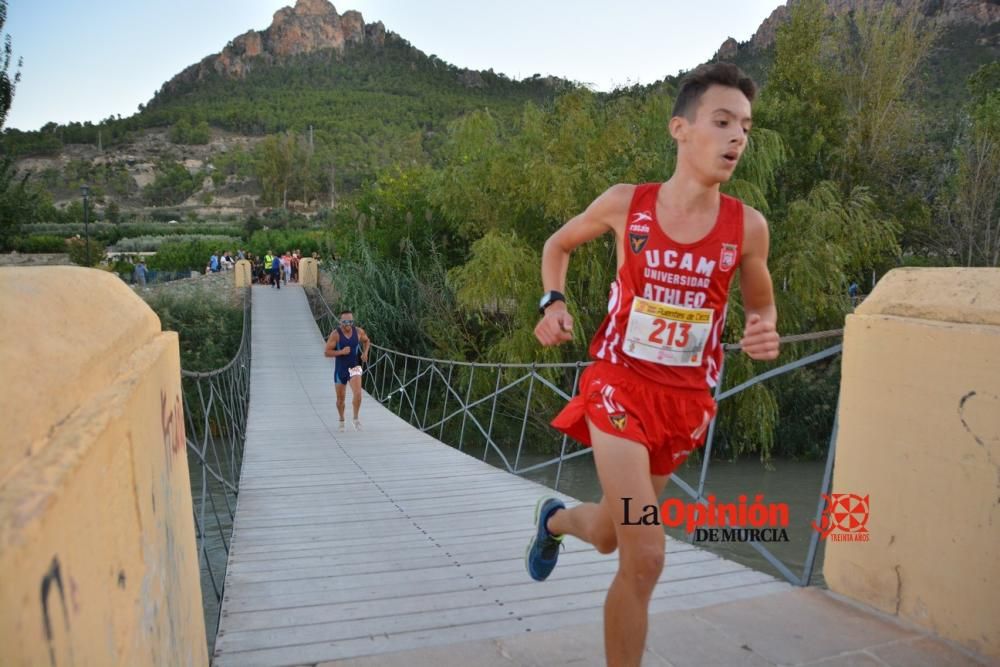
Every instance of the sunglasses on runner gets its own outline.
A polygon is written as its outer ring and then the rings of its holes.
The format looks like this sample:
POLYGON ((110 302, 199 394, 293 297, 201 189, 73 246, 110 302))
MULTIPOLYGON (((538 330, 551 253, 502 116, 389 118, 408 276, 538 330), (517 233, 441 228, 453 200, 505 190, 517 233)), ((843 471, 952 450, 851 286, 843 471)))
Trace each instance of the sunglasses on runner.
POLYGON ((350 326, 354 324, 354 320, 352 319, 342 319, 341 321, 340 319, 340 324, 347 326, 350 326))

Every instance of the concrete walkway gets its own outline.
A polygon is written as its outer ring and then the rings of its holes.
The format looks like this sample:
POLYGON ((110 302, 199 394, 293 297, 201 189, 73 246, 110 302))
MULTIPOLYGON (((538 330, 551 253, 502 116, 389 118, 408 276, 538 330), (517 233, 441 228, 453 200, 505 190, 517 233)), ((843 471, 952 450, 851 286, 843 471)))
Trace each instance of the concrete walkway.
MULTIPOLYGON (((844 600, 826 591, 810 587, 714 605, 702 609, 652 614, 643 667, 817 666, 821 667, 969 667, 1000 664, 966 652, 958 646, 930 636, 918 628, 844 600)), ((551 666, 598 667, 605 666, 602 624, 591 624, 526 635, 324 663, 316 667, 547 667, 551 666)))

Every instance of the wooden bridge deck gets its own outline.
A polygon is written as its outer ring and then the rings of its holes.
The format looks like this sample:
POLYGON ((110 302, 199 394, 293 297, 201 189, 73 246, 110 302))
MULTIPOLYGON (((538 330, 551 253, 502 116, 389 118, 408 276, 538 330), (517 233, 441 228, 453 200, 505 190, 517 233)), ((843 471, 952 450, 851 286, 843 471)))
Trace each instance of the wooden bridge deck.
MULTIPOLYGON (((297 665, 492 638, 500 638, 600 621, 605 594, 616 569, 616 556, 601 556, 584 543, 570 539, 550 580, 538 584, 529 578, 523 566, 524 549, 532 533, 533 507, 546 488, 474 459, 413 428, 366 395, 361 414, 365 431, 338 433, 332 376, 333 360, 323 357, 322 337, 314 323, 302 289, 292 286, 279 291, 260 286, 253 289, 253 358, 248 437, 214 661, 218 665, 297 665)), ((652 612, 691 609, 788 590, 790 585, 687 544, 668 538, 666 567, 652 603, 652 612)))

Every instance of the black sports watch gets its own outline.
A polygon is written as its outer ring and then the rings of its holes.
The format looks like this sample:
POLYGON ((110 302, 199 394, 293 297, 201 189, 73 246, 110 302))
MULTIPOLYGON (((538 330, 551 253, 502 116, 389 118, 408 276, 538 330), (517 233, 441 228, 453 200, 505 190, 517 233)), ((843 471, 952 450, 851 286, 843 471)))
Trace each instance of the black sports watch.
POLYGON ((543 315, 548 307, 554 302, 559 301, 566 302, 565 296, 561 293, 555 290, 551 290, 543 295, 540 301, 539 308, 539 313, 543 315))

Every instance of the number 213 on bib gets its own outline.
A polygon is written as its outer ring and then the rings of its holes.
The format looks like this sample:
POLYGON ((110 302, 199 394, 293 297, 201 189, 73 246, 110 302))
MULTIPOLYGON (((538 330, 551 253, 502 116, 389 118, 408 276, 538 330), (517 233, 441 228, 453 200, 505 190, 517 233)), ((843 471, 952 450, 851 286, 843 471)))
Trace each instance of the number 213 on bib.
POLYGON ((712 329, 713 311, 709 309, 689 308, 663 304, 638 297, 634 297, 624 340, 624 352, 634 358, 668 366, 698 366, 702 363, 705 346, 712 329))

